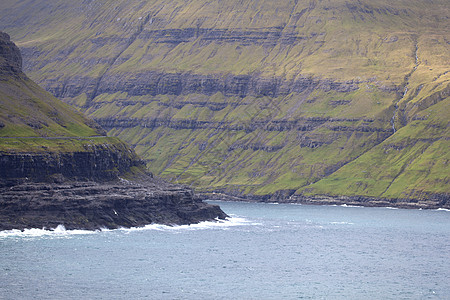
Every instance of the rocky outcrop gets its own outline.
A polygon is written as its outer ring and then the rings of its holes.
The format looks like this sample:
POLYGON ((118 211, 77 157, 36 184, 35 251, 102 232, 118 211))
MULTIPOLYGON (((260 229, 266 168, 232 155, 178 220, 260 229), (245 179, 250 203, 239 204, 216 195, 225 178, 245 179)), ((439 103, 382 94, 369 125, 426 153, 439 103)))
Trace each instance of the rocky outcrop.
POLYGON ((111 74, 102 77, 97 86, 97 78, 73 76, 69 82, 59 81, 51 79, 41 83, 46 89, 58 98, 70 98, 85 93, 91 98, 104 93, 111 94, 118 92, 127 92, 129 96, 156 95, 185 95, 193 93, 203 94, 211 96, 219 92, 227 96, 237 96, 243 98, 249 96, 267 96, 276 97, 293 93, 298 93, 307 90, 319 89, 326 92, 331 91, 346 93, 358 90, 358 81, 339 82, 334 80, 309 77, 304 77, 294 80, 285 80, 276 77, 268 78, 255 75, 204 75, 189 73, 168 73, 152 71, 134 74, 127 73, 111 74))
POLYGON ((138 158, 134 152, 124 144, 114 145, 107 144, 103 145, 92 145, 86 151, 68 152, 59 153, 55 152, 31 153, 0 153, 0 185, 8 185, 15 182, 19 182, 26 178, 33 181, 57 181, 61 178, 77 180, 109 181, 118 179, 118 177, 130 171, 131 167, 144 167, 144 162, 138 158))
POLYGON ((151 181, 147 178, 146 183, 129 182, 125 180, 118 182, 106 184, 101 184, 93 182, 69 182, 57 184, 29 183, 0 188, 0 230, 35 228, 43 228, 50 229, 62 225, 67 229, 82 229, 93 230, 105 228, 112 229, 123 227, 138 227, 154 223, 172 225, 190 224, 218 218, 223 219, 228 216, 217 206, 207 204, 196 198, 190 189, 178 186, 170 185, 160 181, 151 181))
POLYGON ((251 195, 235 194, 227 192, 206 192, 199 195, 202 199, 206 199, 226 201, 268 202, 285 203, 293 203, 309 205, 334 205, 353 206, 376 207, 391 207, 409 209, 440 209, 438 208, 450 209, 450 194, 424 193, 418 197, 392 198, 373 197, 361 196, 345 196, 319 195, 309 196, 294 194, 296 190, 281 190, 271 195, 259 196, 251 195))
POLYGON ((309 196, 295 195, 289 198, 288 202, 292 202, 305 204, 326 205, 348 205, 372 207, 388 207, 422 209, 434 209, 443 208, 450 209, 450 194, 427 194, 420 198, 381 198, 375 197, 353 196, 333 196, 325 195, 309 196))
POLYGON ((14 43, 10 41, 10 36, 5 33, 0 31, 0 76, 18 76, 22 75, 22 58, 18 47, 14 43))
POLYGON ((195 130, 202 129, 241 130, 243 130, 248 133, 256 130, 263 129, 267 131, 288 131, 292 130, 303 131, 311 131, 326 123, 329 130, 336 131, 365 132, 382 132, 388 135, 392 134, 391 128, 379 128, 371 126, 333 126, 333 122, 358 122, 362 120, 358 119, 344 119, 322 118, 299 118, 296 120, 288 120, 256 121, 244 123, 219 122, 209 121, 201 121, 190 119, 181 119, 183 120, 157 118, 153 119, 115 118, 99 118, 94 120, 107 130, 115 128, 130 128, 140 126, 151 129, 155 129, 159 127, 165 127, 179 130, 184 129, 191 129, 195 130))
MULTIPOLYGON (((307 36, 294 33, 283 32, 284 27, 273 27, 254 29, 233 29, 199 28, 169 29, 155 30, 147 29, 142 31, 140 38, 147 39, 153 39, 155 43, 174 44, 178 44, 198 39, 204 43, 213 41, 223 43, 233 43, 238 42, 244 45, 257 45, 274 46, 279 43, 286 44, 290 44, 315 37, 319 35, 318 33, 312 33, 307 36)), ((154 26, 158 26, 158 24, 165 21, 154 17, 151 21, 154 26)), ((295 30, 294 26, 291 30, 295 30)))
MULTIPOLYGON (((433 93, 429 96, 422 99, 416 103, 408 103, 405 108, 402 109, 403 113, 407 115, 414 115, 413 112, 418 112, 426 109, 433 105, 434 105, 444 100, 450 96, 450 83, 446 85, 446 87, 438 91, 433 93)), ((420 86, 416 90, 414 94, 417 94, 420 90, 420 86)), ((414 120, 414 116, 412 119, 414 120)))
POLYGON ((190 224, 219 218, 223 219, 228 216, 217 206, 207 204, 196 198, 191 190, 182 186, 172 185, 145 173, 143 164, 133 152, 127 153, 100 147, 91 152, 78 152, 59 154, 51 153, 35 154, 31 153, 21 154, 0 154, 0 230, 35 228, 51 229, 63 224, 66 229, 83 229, 94 230, 104 228, 113 229, 121 227, 138 227, 154 223, 172 225, 190 224), (121 178, 120 176, 131 176, 130 181, 121 178), (137 174, 131 174, 133 167, 138 170, 137 174))

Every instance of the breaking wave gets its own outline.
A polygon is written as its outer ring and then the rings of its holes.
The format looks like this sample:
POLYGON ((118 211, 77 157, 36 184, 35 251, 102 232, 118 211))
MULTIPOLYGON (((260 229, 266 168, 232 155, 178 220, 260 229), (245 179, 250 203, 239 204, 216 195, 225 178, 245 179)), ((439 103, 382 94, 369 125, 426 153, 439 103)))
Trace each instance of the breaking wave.
POLYGON ((118 229, 118 230, 131 232, 134 231, 152 230, 165 231, 195 230, 218 229, 226 229, 230 227, 239 226, 258 225, 262 225, 259 223, 255 223, 244 218, 234 216, 224 219, 226 220, 217 219, 214 221, 206 221, 195 224, 185 225, 175 225, 175 226, 156 224, 150 224, 142 227, 122 228, 118 229))
POLYGON ((446 211, 450 212, 450 209, 442 208, 438 208, 437 211, 446 211))
POLYGON ((339 206, 344 207, 360 208, 363 208, 363 206, 353 205, 343 204, 339 206))
POLYGON ((151 224, 141 227, 137 227, 113 229, 89 230, 67 230, 63 225, 59 225, 55 228, 51 229, 44 229, 46 228, 38 229, 36 228, 20 230, 16 229, 10 230, 0 231, 0 238, 15 237, 33 238, 36 237, 66 237, 76 235, 80 235, 93 234, 101 232, 122 231, 128 232, 148 230, 169 231, 192 230, 221 229, 225 229, 236 226, 261 225, 259 223, 255 223, 240 217, 230 217, 224 220, 218 219, 214 221, 206 221, 195 224, 185 225, 172 225, 151 224))
POLYGON ((63 225, 59 225, 55 228, 49 230, 44 228, 40 229, 35 228, 20 230, 16 229, 10 230, 0 231, 0 238, 11 237, 41 237, 45 236, 58 237, 62 237, 72 235, 77 235, 92 234, 100 231, 99 230, 95 231, 83 230, 67 230, 63 225))

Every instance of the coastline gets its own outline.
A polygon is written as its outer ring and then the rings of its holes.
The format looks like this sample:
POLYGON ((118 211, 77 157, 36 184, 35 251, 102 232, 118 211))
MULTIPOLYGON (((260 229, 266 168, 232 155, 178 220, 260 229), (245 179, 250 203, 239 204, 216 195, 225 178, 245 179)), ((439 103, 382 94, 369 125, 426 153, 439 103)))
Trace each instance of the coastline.
POLYGON ((216 205, 210 205, 197 198, 189 188, 158 182, 139 183, 122 180, 114 182, 102 183, 91 181, 80 182, 72 181, 60 183, 31 182, 0 188, 0 230, 22 230, 32 228, 56 228, 61 225, 68 230, 92 230, 140 227, 150 224, 173 225, 188 225, 216 219, 224 219, 228 216, 216 205))
POLYGON ((203 200, 239 201, 269 203, 286 203, 310 205, 343 205, 369 207, 386 207, 408 209, 450 209, 450 195, 433 195, 428 199, 402 198, 395 199, 360 196, 343 196, 321 195, 308 196, 300 195, 292 195, 288 196, 272 195, 257 196, 253 195, 231 195, 220 192, 203 192, 196 195, 203 200))

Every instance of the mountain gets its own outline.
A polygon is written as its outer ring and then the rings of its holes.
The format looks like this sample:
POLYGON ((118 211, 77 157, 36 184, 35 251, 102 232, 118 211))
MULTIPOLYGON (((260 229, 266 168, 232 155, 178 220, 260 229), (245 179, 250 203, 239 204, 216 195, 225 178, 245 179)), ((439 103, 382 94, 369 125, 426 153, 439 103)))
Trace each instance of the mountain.
POLYGON ((19 50, 6 33, 0 32, 0 230, 32 228, 55 228, 59 225, 63 225, 68 229, 93 229, 141 226, 152 223, 173 224, 188 224, 227 216, 218 207, 202 203, 189 188, 166 183, 147 174, 144 164, 131 148, 117 138, 105 136, 103 130, 96 124, 68 105, 63 103, 31 81, 21 70, 22 58, 19 50))
POLYGON ((0 26, 11 33, 24 54, 25 71, 48 91, 84 112, 107 130, 109 135, 119 137, 132 145, 151 171, 173 181, 192 185, 199 191, 221 193, 252 199, 272 199, 320 203, 331 201, 414 207, 448 207, 450 194, 449 175, 449 147, 450 43, 450 11, 447 0, 411 1, 362 0, 351 2, 339 0, 241 1, 139 1, 77 0, 72 2, 33 0, 15 1, 7 0, 1 9, 0 26))

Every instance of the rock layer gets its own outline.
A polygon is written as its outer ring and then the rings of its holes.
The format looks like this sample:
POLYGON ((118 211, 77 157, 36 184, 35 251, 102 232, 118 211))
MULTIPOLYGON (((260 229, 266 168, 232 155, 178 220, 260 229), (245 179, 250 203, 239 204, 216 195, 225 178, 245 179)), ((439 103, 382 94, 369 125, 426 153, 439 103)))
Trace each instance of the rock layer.
POLYGON ((80 229, 95 230, 104 228, 113 229, 123 227, 139 227, 151 224, 162 224, 173 225, 190 224, 227 217, 217 206, 207 204, 195 198, 191 190, 183 187, 170 185, 163 182, 153 182, 148 178, 145 183, 128 182, 124 180, 115 183, 103 184, 92 182, 67 182, 58 184, 26 183, 9 187, 0 188, 0 230, 35 228, 53 229, 62 224, 67 229, 80 229))
POLYGON ((83 180, 106 181, 117 180, 119 176, 126 174, 132 167, 143 168, 144 162, 137 157, 135 153, 124 144, 115 145, 107 144, 105 145, 93 145, 85 151, 58 153, 51 152, 47 153, 0 153, 0 184, 5 181, 9 184, 14 181, 19 182, 24 178, 35 181, 51 181, 61 177, 73 180, 83 180))
POLYGON ((167 73, 152 71, 138 73, 109 74, 103 77, 96 87, 95 83, 96 79, 91 77, 74 77, 68 82, 63 82, 51 79, 43 84, 54 95, 59 98, 71 98, 86 93, 92 99, 101 94, 113 94, 117 92, 125 92, 130 96, 138 96, 175 95, 202 94, 211 96, 217 93, 221 93, 227 96, 237 96, 243 98, 250 96, 265 96, 276 97, 293 93, 298 93, 307 90, 319 89, 326 92, 333 91, 345 93, 356 91, 359 87, 360 82, 354 81, 341 82, 334 80, 309 77, 302 77, 295 80, 285 80, 280 77, 269 78, 252 75, 206 75, 187 73, 167 73))

